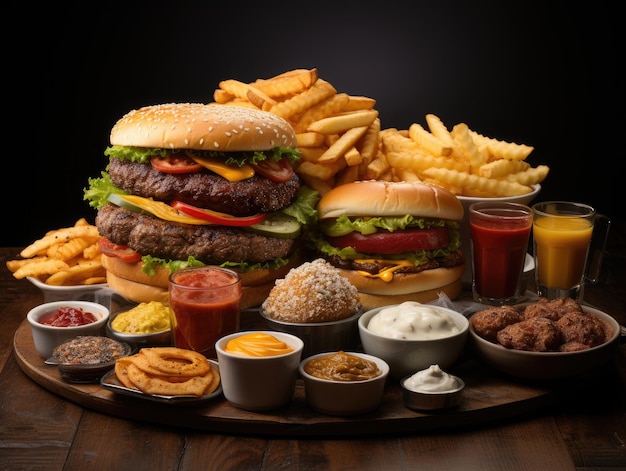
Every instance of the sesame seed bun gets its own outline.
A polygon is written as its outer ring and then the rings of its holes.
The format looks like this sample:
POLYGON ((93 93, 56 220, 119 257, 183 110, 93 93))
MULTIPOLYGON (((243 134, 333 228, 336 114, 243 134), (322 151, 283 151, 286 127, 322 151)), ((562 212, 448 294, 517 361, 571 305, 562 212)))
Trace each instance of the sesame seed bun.
POLYGON ((338 186, 334 188, 323 196, 317 207, 319 219, 336 218, 343 215, 352 216, 397 216, 401 217, 408 214, 424 217, 437 218, 459 221, 463 218, 464 210, 462 205, 454 194, 437 185, 413 182, 394 182, 374 180, 354 182, 338 186))
POLYGON ((121 118, 113 127, 110 136, 111 145, 144 147, 151 148, 210 150, 226 152, 243 151, 265 151, 278 146, 285 147, 296 147, 296 136, 288 122, 274 114, 246 107, 214 104, 184 103, 172 103, 149 106, 131 111, 121 118))

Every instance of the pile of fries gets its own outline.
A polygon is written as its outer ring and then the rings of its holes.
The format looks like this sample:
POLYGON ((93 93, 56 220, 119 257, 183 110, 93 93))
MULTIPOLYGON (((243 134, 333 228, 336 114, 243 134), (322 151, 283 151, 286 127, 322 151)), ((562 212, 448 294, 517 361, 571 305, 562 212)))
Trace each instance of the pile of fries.
POLYGON ((340 93, 328 82, 318 77, 317 69, 295 69, 268 79, 260 79, 248 84, 232 79, 221 81, 213 95, 214 101, 221 104, 247 106, 273 113, 287 120, 295 130, 299 149, 302 153, 302 158, 296 170, 301 179, 311 188, 323 194, 335 186, 368 177, 369 169, 379 149, 380 120, 374 107, 377 102, 371 98, 340 93))
POLYGON ((220 374, 206 359, 202 354, 190 350, 173 347, 153 347, 149 348, 143 348, 136 354, 118 359, 115 366, 115 373, 117 378, 125 387, 138 390, 146 394, 150 394, 170 396, 189 395, 198 396, 208 395, 216 390, 220 383, 220 374))
POLYGON ((485 197, 513 196, 530 193, 533 185, 544 181, 550 169, 543 164, 533 168, 526 160, 533 147, 483 136, 460 122, 449 131, 440 118, 433 114, 426 115, 427 129, 415 122, 407 130, 381 129, 381 121, 375 107, 376 101, 371 98, 338 92, 330 83, 318 77, 317 69, 295 69, 267 79, 260 79, 247 83, 231 79, 220 82, 213 95, 214 102, 229 105, 247 106, 273 113, 286 119, 296 132, 302 158, 296 169, 297 174, 310 187, 323 195, 333 187, 356 180, 421 181, 438 184, 458 195, 485 197))
POLYGON ((532 146, 499 140, 484 136, 472 130, 464 123, 456 124, 450 132, 440 118, 433 114, 426 114, 427 130, 418 123, 412 123, 408 130, 386 129, 381 132, 381 153, 386 162, 385 171, 376 178, 393 180, 422 181, 437 184, 446 188, 456 195, 478 197, 506 197, 526 194, 533 191, 532 185, 540 183, 546 178, 549 172, 549 167, 545 165, 532 166, 525 160, 534 149, 532 146))
POLYGON ((42 238, 35 241, 20 252, 21 259, 10 260, 5 263, 7 267, 17 279, 33 277, 49 285, 61 286, 91 285, 106 282, 106 273, 101 261, 102 253, 98 245, 98 241, 101 237, 96 227, 88 223, 85 218, 81 218, 71 227, 63 228, 50 231, 42 238))

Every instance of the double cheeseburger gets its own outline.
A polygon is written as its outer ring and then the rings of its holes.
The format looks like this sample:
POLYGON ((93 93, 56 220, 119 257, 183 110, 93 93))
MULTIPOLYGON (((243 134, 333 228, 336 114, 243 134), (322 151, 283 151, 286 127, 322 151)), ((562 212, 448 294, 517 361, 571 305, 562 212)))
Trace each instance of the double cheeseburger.
POLYGON ((90 179, 84 196, 98 211, 95 223, 102 238, 100 242, 109 286, 128 299, 138 302, 157 300, 167 302, 168 280, 170 273, 184 267, 210 264, 231 268, 241 273, 243 290, 242 308, 261 304, 276 281, 301 262, 299 251, 301 229, 315 214, 316 193, 301 185, 292 165, 299 159, 294 131, 286 121, 273 114, 248 108, 213 104, 178 103, 149 106, 129 112, 113 126, 110 136, 111 146, 105 150, 110 162, 100 178, 90 179))
POLYGON ((436 299, 441 291, 454 300, 463 288, 461 278, 464 271, 464 259, 460 249, 460 224, 464 211, 461 203, 452 193, 439 186, 415 182, 392 182, 371 180, 350 183, 335 187, 320 198, 317 207, 319 220, 316 231, 309 234, 314 249, 340 271, 358 290, 362 306, 366 309, 409 301, 427 302, 436 299))

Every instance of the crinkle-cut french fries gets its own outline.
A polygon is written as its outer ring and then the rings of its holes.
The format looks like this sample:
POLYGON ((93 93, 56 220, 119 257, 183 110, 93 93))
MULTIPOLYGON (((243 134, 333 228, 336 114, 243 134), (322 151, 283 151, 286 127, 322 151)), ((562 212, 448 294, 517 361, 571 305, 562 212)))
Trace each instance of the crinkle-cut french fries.
POLYGON ((534 148, 527 145, 504 141, 482 135, 470 129, 466 123, 457 123, 450 131, 439 117, 432 113, 426 115, 427 129, 418 123, 411 124, 408 130, 384 129, 380 131, 380 150, 392 170, 379 174, 378 178, 390 178, 394 180, 417 180, 440 185, 460 196, 495 197, 517 196, 533 191, 532 186, 541 183, 549 174, 549 167, 545 165, 532 166, 526 160, 534 148))
POLYGON ((212 95, 214 102, 229 105, 247 106, 271 112, 286 119, 295 130, 302 157, 295 170, 304 182, 322 195, 335 186, 357 180, 373 179, 395 181, 421 181, 441 185, 458 195, 491 197, 517 195, 532 191, 532 185, 540 183, 547 177, 549 169, 546 165, 533 167, 525 160, 535 148, 527 145, 504 141, 482 135, 472 129, 465 123, 458 123, 449 129, 436 114, 425 114, 426 126, 414 122, 406 129, 382 128, 375 99, 363 96, 354 96, 337 89, 319 76, 316 68, 291 70, 267 79, 260 79, 247 83, 231 79, 222 81, 212 95))
POLYGON ((289 122, 296 133, 302 157, 295 169, 300 178, 310 187, 323 195, 335 186, 352 181, 371 178, 371 175, 381 175, 390 168, 379 159, 381 125, 374 99, 363 96, 353 96, 337 90, 333 85, 319 77, 317 69, 294 69, 267 79, 258 79, 248 84, 232 79, 222 81, 212 95, 214 102, 226 105, 249 106, 281 116, 289 122))
POLYGON ((100 235, 97 230, 96 226, 90 224, 82 217, 71 227, 58 229, 47 232, 42 238, 35 241, 20 252, 21 259, 10 260, 5 263, 7 267, 18 280, 28 277, 34 277, 47 284, 58 286, 69 286, 102 283, 106 282, 106 273, 101 261, 102 253, 98 245, 100 235))

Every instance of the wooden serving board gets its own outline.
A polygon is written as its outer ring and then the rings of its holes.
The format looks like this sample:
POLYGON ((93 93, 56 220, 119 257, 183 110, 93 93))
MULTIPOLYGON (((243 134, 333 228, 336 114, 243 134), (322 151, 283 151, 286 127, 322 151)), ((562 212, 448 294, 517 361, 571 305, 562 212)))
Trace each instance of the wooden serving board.
POLYGON ((510 418, 554 404, 561 399, 557 389, 543 383, 535 384, 506 377, 477 361, 470 352, 466 352, 449 371, 467 382, 462 403, 455 409, 426 413, 415 411, 404 406, 398 382, 389 378, 381 406, 374 412, 353 417, 333 417, 316 413, 306 405, 303 383, 298 379, 293 400, 287 407, 267 413, 248 412, 231 406, 222 395, 197 405, 178 405, 157 403, 115 393, 96 384, 76 384, 65 382, 60 376, 56 367, 47 365, 34 348, 30 325, 24 320, 14 335, 14 350, 18 364, 25 374, 44 388, 84 407, 118 417, 166 425, 221 433, 272 436, 307 437, 337 437, 429 431, 510 418))

